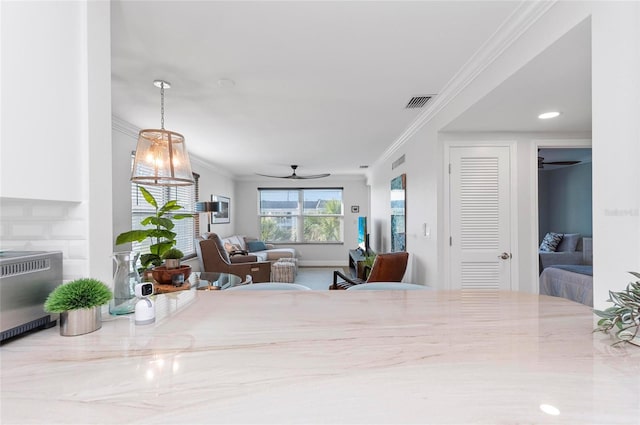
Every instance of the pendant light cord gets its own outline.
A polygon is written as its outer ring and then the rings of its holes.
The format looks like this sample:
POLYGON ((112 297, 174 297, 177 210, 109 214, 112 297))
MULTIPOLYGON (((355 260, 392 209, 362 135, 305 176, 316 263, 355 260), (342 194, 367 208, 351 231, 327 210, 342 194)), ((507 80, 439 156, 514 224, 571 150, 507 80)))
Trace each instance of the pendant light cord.
POLYGON ((160 85, 161 101, 161 129, 164 130, 164 83, 163 81, 160 85))

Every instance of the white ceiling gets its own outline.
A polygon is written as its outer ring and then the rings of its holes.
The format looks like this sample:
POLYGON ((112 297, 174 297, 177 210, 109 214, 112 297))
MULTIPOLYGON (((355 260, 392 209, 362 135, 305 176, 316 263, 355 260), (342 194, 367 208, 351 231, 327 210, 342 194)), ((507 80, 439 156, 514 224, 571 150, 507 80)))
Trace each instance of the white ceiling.
POLYGON ((571 132, 591 132, 591 27, 590 20, 586 20, 579 24, 528 63, 486 96, 445 127, 444 131, 466 131, 571 132), (557 110, 562 115, 553 119, 541 120, 537 118, 540 113, 557 110))
MULTIPOLYGON (((239 175, 266 174, 290 174, 289 164, 300 164, 298 174, 362 174, 359 166, 373 164, 416 118, 421 110, 403 109, 412 96, 438 93, 518 6, 518 2, 503 1, 485 2, 410 1, 352 2, 112 1, 112 113, 139 128, 158 128, 160 123, 160 93, 152 83, 156 78, 170 81, 172 88, 166 91, 165 128, 185 134, 190 153, 239 175), (219 79, 234 80, 234 87, 219 87, 219 79)), ((590 128, 590 85, 587 102, 584 83, 591 75, 582 75, 589 51, 584 29, 564 41, 560 52, 541 55, 532 62, 535 68, 519 71, 520 79, 543 80, 544 92, 527 82, 510 80, 458 119, 447 130, 472 130, 510 123, 510 131, 530 123, 520 120, 517 109, 530 108, 547 93, 558 94, 572 84, 568 97, 581 99, 584 107, 571 116, 572 104, 547 101, 548 105, 562 107, 568 120, 549 124, 549 130, 571 123, 567 130, 590 128)))

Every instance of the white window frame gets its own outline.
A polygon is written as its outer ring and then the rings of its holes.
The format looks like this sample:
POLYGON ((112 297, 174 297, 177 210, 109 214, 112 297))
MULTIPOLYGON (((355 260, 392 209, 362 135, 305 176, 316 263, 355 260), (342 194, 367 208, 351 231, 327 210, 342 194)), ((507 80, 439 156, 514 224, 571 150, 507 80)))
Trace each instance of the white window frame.
POLYGON ((274 241, 270 240, 264 241, 275 244, 344 244, 344 187, 311 187, 309 188, 258 188, 258 200, 257 204, 258 225, 259 233, 262 234, 262 218, 293 218, 296 225, 295 240, 282 240, 274 241), (304 212, 304 198, 305 192, 318 191, 323 190, 331 190, 340 192, 340 201, 341 205, 339 214, 309 214, 304 212), (334 217, 339 219, 340 224, 339 239, 334 241, 316 241, 304 240, 304 229, 305 219, 310 217, 334 217), (296 213, 268 214, 263 214, 261 208, 262 192, 283 192, 285 191, 292 192, 298 192, 298 197, 296 213))

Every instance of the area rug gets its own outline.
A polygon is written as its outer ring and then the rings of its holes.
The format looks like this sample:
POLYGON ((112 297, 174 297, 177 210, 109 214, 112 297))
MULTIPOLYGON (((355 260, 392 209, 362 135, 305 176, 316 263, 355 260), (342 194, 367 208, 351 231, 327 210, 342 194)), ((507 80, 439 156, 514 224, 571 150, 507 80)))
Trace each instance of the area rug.
POLYGON ((334 268, 326 267, 322 268, 312 267, 300 267, 297 275, 295 281, 296 284, 300 284, 308 287, 314 290, 328 290, 330 285, 332 284, 333 276, 333 271, 336 270, 343 272, 345 271, 341 268, 334 268))

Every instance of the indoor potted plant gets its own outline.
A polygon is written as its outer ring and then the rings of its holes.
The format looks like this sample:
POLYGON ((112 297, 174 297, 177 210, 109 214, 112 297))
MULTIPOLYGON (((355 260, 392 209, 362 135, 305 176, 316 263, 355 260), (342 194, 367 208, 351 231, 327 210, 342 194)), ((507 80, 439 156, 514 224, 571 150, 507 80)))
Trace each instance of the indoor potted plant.
POLYGON ((116 241, 116 245, 134 242, 141 242, 148 238, 150 242, 149 252, 140 255, 141 271, 145 271, 152 266, 160 266, 162 263, 162 256, 176 244, 176 233, 171 230, 175 227, 174 221, 187 218, 192 217, 192 214, 173 214, 170 212, 182 209, 183 207, 177 204, 177 200, 171 200, 160 207, 156 200, 150 192, 140 185, 139 189, 148 204, 155 208, 155 214, 145 217, 140 223, 146 228, 127 231, 117 236, 116 241))
POLYGON ((182 251, 176 248, 171 248, 165 252, 162 256, 162 258, 167 269, 174 269, 180 267, 180 262, 184 255, 182 251))
POLYGON ((166 251, 162 256, 164 260, 164 265, 154 267, 151 271, 153 278, 157 283, 164 284, 172 284, 175 286, 181 286, 189 277, 191 273, 191 266, 187 265, 180 265, 180 260, 184 255, 178 248, 173 248, 166 251))
POLYGON ((101 281, 89 278, 80 278, 59 286, 49 294, 44 304, 44 311, 51 313, 60 313, 60 335, 67 336, 81 335, 95 331, 101 328, 101 306, 109 301, 112 296, 112 291, 101 281))
MULTIPOLYGON (((599 331, 607 333, 612 329, 616 327, 615 335, 619 340, 615 344, 623 342, 629 342, 640 346, 640 338, 639 334, 640 326, 640 280, 629 283, 624 291, 617 292, 609 291, 610 298, 606 301, 611 302, 615 305, 604 310, 594 310, 594 313, 601 318, 597 323, 597 328, 593 331, 599 331)), ((629 273, 640 279, 640 273, 634 272, 629 273)))

